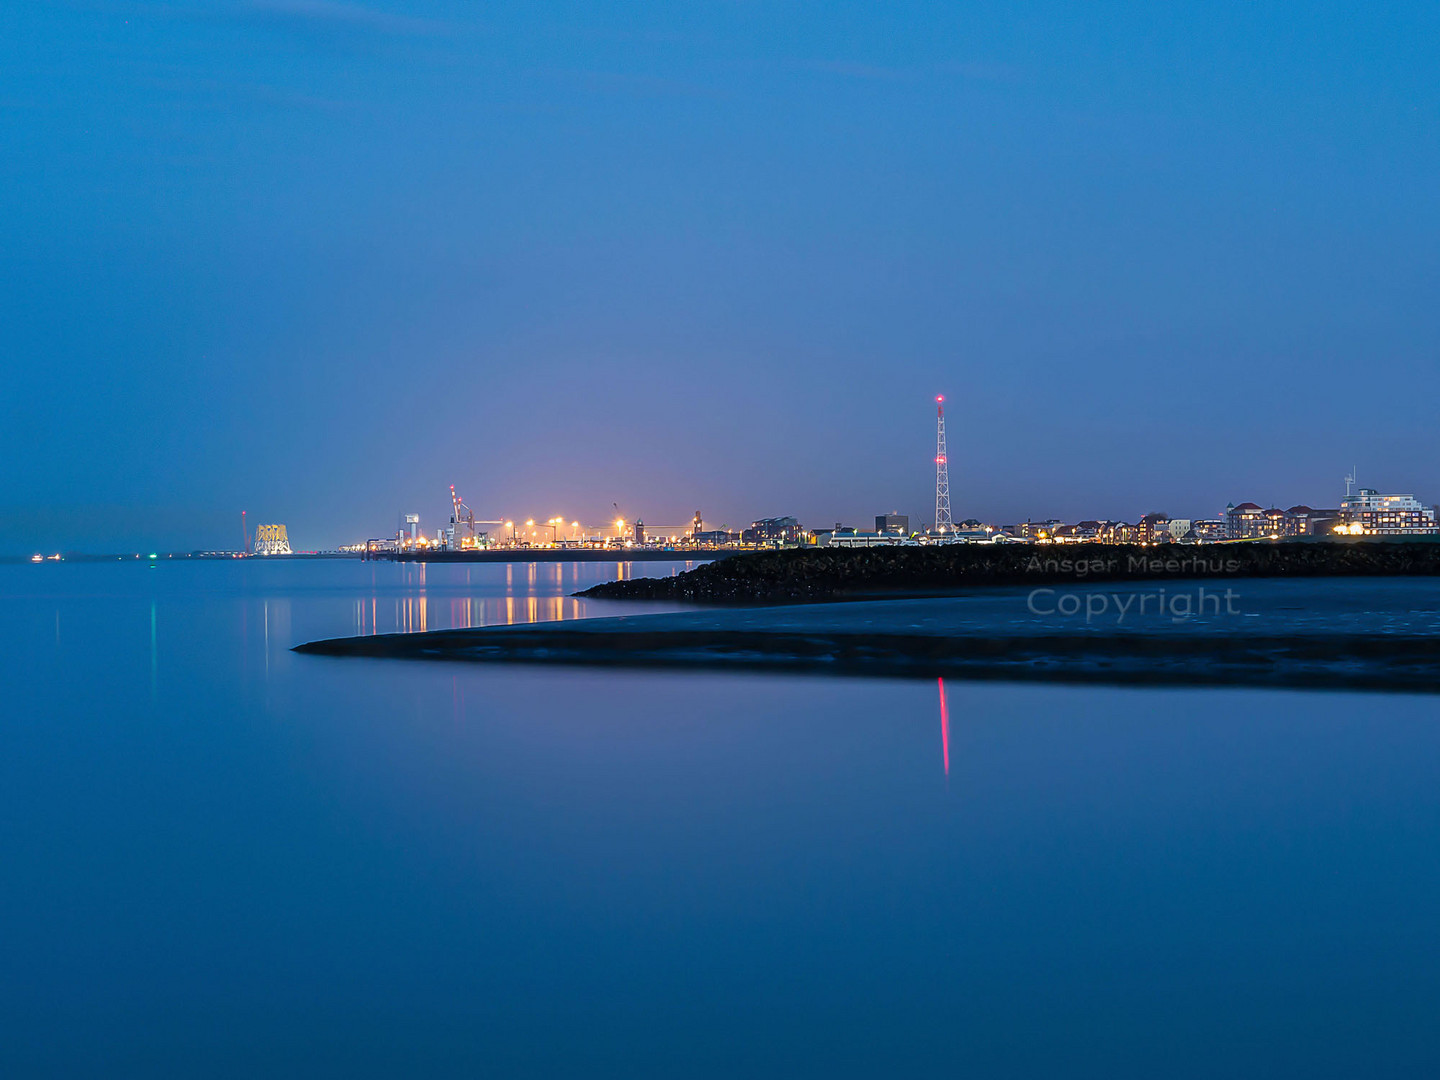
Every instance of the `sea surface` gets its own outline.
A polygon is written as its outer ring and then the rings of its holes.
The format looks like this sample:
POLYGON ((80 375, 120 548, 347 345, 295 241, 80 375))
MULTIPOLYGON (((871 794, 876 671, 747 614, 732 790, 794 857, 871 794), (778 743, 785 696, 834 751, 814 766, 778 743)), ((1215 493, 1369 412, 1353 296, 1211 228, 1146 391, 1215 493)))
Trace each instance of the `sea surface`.
POLYGON ((1420 1077, 1440 1074, 1440 698, 1398 695, 1080 687, 498 666, 300 656, 289 647, 312 638, 663 610, 567 595, 618 574, 667 574, 684 564, 423 565, 329 561, 166 562, 0 566, 0 1077, 1215 1077, 1420 1077))

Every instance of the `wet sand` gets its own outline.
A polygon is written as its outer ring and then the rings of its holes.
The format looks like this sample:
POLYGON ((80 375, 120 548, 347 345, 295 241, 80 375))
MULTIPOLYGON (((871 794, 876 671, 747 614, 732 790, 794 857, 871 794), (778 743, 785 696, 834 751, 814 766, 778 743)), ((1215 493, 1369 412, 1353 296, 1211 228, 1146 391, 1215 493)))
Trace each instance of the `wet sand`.
POLYGON ((531 625, 331 639, 296 646, 303 654, 489 662, 818 672, 889 678, 955 678, 1150 684, 1306 687, 1424 692, 1440 692, 1440 582, 1422 578, 1357 581, 1249 581, 1243 589, 1177 583, 1139 588, 1110 584, 1070 590, 988 589, 957 597, 709 610, 531 625))

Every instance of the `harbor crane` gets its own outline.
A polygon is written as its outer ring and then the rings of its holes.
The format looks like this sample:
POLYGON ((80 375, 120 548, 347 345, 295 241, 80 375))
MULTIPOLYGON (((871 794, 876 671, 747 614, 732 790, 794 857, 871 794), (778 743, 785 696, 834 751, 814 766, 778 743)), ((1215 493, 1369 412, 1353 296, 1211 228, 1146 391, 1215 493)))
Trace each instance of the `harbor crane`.
POLYGON ((482 547, 480 534, 476 533, 476 525, 500 525, 505 523, 500 521, 477 521, 472 510, 457 493, 454 485, 449 485, 452 503, 452 515, 447 533, 447 547, 465 550, 482 547))
POLYGON ((447 539, 450 547, 463 549, 477 546, 477 539, 475 533, 475 519, 472 511, 457 493, 454 485, 449 485, 452 503, 452 514, 447 539))

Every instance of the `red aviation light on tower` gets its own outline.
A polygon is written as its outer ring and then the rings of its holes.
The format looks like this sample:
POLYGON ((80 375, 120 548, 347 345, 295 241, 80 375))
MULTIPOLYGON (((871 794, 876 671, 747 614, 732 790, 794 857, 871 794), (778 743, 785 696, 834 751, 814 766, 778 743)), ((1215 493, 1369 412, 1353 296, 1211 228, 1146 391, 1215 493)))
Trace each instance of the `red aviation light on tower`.
POLYGON ((944 412, 943 407, 944 395, 936 395, 937 407, 936 450, 935 460, 936 470, 936 482, 935 519, 933 528, 934 534, 943 535, 954 533, 954 529, 951 516, 944 412))

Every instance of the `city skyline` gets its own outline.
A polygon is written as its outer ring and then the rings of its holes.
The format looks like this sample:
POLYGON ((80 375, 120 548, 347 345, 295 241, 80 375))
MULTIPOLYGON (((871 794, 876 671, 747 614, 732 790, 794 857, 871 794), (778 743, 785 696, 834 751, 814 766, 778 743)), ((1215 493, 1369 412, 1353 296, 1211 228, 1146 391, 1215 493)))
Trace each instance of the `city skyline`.
MULTIPOLYGON (((617 515, 630 526, 643 521, 654 535, 690 529, 692 514, 701 512, 707 528, 743 529, 763 517, 791 514, 800 520, 807 531, 824 530, 835 524, 862 528, 875 515, 898 512, 908 517, 917 532, 933 524, 934 489, 910 506, 892 500, 882 506, 880 501, 851 512, 793 512, 801 498, 784 505, 741 511, 727 517, 696 507, 689 511, 653 514, 644 509, 646 503, 631 499, 620 505, 612 499, 608 513, 591 499, 592 513, 572 513, 523 511, 480 504, 482 511, 495 512, 496 518, 477 517, 493 535, 505 535, 513 523, 539 522, 541 530, 558 520, 576 535, 613 531, 617 515)), ((989 512, 965 500, 955 503, 954 523, 976 521, 995 526, 1053 521, 1072 523, 1088 520, 1135 524, 1147 515, 1195 519, 1224 518, 1225 507, 1253 501, 1256 507, 1285 509, 1294 505, 1337 508, 1350 487, 1379 485, 1379 491, 1414 493, 1426 507, 1438 504, 1423 488, 1372 480, 1353 467, 1334 484, 1339 489, 1315 498, 1295 498, 1293 493, 1254 500, 1251 491, 1232 494, 1215 507, 1200 507, 1161 497, 1143 505, 1133 498, 1117 512, 1098 512, 1082 493, 1069 493, 1050 504, 1073 508, 1060 513, 1046 506, 1011 514, 989 512)), ((157 541, 163 530, 132 527, 128 535, 124 526, 99 535, 86 530, 78 543, 55 543, 56 529, 18 514, 5 521, 10 528, 0 557, 29 556, 35 552, 66 551, 88 554, 147 549, 172 550, 240 550, 240 532, 263 521, 282 520, 264 506, 212 513, 210 518, 229 517, 228 526, 216 520, 198 526, 193 535, 211 542, 180 542, 170 545, 157 541), (106 543, 106 539, 139 540, 135 543, 106 543)), ((420 531, 431 537, 449 520, 449 505, 442 509, 438 498, 410 500, 386 519, 376 519, 371 528, 344 535, 328 532, 301 513, 284 523, 287 528, 299 528, 298 550, 334 550, 369 539, 394 535, 399 520, 417 514, 420 531)), ((933 479, 934 456, 919 465, 933 479)), ((991 504, 1014 505, 1014 500, 1001 497, 991 504)), ((124 510, 111 507, 110 512, 126 517, 124 510)), ((859 504, 854 496, 842 499, 849 504, 859 504)), ((1268 484, 1269 489, 1285 488, 1284 484, 1268 484)), ((546 505, 541 499, 531 499, 532 504, 546 505)))
MULTIPOLYGON (((1011 519, 994 516, 968 515, 954 519, 954 527, 967 536, 978 528, 1020 536, 1046 535, 1071 542, 1091 537, 1109 543, 1144 540, 1148 522, 1183 522, 1197 526, 1192 536, 1207 540, 1264 538, 1275 532, 1266 516, 1286 519, 1279 527, 1281 536, 1328 534, 1336 522, 1350 520, 1344 513, 1346 506, 1403 504, 1428 515, 1431 528, 1440 507, 1411 493, 1378 490, 1359 483, 1354 467, 1341 479, 1346 491, 1340 498, 1307 501, 1281 500, 1262 503, 1231 500, 1217 511, 1202 513, 1155 510, 1116 515, 1076 513, 1065 517, 1033 513, 1011 519), (1099 537, 1076 531, 1077 526, 1104 526, 1099 537), (1034 532, 1049 526, 1064 526, 1062 535, 1034 532), (1249 522, 1238 526, 1231 519, 1249 522)), ((640 515, 627 516, 613 503, 618 518, 581 521, 563 514, 544 518, 522 515, 501 515, 498 519, 471 518, 476 535, 502 547, 518 543, 532 545, 629 538, 642 526, 649 543, 691 539, 700 528, 738 535, 766 523, 766 519, 741 517, 733 521, 706 518, 700 509, 688 523, 640 515)), ((454 520, 442 512, 430 517, 407 510, 396 515, 396 527, 329 543, 296 543, 296 552, 359 550, 367 543, 403 535, 446 547, 447 526, 454 520)), ((265 523, 242 510, 237 530, 245 536, 243 543, 223 543, 174 551, 260 551, 253 543, 264 529, 279 530, 280 543, 288 553, 287 523, 265 523)), ((870 516, 864 514, 833 519, 824 515, 801 521, 792 516, 768 519, 789 521, 808 539, 840 529, 866 534, 870 516)), ((912 534, 934 533, 933 523, 922 516, 899 514, 912 534)), ((125 548, 82 547, 63 549, 78 555, 121 553, 125 548)), ((0 557, 32 556, 37 561, 52 549, 33 544, 30 552, 0 552, 0 557)), ((877 529, 899 511, 892 509, 874 515, 877 529)))

